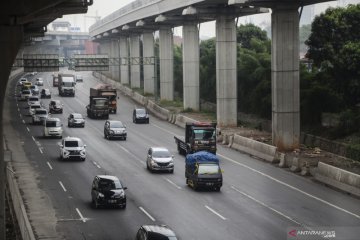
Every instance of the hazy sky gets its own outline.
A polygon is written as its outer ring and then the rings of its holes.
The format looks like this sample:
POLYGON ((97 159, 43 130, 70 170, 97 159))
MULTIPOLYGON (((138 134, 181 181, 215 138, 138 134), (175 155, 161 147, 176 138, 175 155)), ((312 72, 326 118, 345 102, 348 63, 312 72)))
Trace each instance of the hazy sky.
MULTIPOLYGON (((71 22, 72 26, 80 27, 82 30, 86 29, 95 22, 94 16, 104 17, 119 9, 135 0, 94 0, 93 5, 89 7, 88 12, 85 16, 85 19, 83 14, 79 15, 74 15, 64 16, 63 19, 71 22)), ((269 24, 270 20, 270 14, 260 14, 249 17, 245 17, 239 18, 239 24, 253 23, 263 28, 265 24, 269 24)), ((360 0, 338 0, 315 5, 315 13, 318 13, 324 10, 330 6, 335 6, 339 4, 344 5, 351 3, 360 3, 360 0)), ((214 22, 210 22, 201 24, 200 29, 200 36, 206 36, 211 37, 215 36, 215 26, 214 22)), ((175 28, 173 32, 177 35, 181 35, 181 28, 175 28)))

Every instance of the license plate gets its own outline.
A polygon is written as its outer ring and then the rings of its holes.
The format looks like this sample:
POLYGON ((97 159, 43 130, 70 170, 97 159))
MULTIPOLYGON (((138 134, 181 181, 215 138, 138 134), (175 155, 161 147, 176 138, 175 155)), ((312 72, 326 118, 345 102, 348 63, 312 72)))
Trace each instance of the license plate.
POLYGON ((207 186, 212 186, 214 184, 212 183, 206 183, 207 186))
POLYGON ((116 200, 108 200, 108 203, 116 203, 116 200))

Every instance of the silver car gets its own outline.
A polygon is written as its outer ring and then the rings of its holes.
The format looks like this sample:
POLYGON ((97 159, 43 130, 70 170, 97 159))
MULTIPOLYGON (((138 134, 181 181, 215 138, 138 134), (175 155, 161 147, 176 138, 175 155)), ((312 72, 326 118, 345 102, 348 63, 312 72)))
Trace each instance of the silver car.
POLYGON ((175 172, 174 171, 174 157, 169 151, 169 150, 163 147, 152 147, 148 149, 147 162, 147 169, 152 172, 155 171, 167 171, 171 173, 175 172))
POLYGON ((32 116, 32 123, 35 124, 44 124, 45 121, 48 117, 49 116, 47 110, 43 108, 40 108, 35 110, 33 115, 32 116))

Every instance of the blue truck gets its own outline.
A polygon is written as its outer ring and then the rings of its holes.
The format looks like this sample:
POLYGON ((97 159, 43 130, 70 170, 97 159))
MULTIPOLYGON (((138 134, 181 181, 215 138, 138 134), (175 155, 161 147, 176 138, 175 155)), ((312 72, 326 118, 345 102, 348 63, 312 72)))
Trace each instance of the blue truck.
POLYGON ((219 192, 222 185, 223 180, 222 175, 222 171, 219 164, 219 160, 216 155, 206 151, 201 151, 191 154, 187 154, 185 161, 185 170, 186 184, 193 188, 195 190, 202 188, 211 189, 219 192))

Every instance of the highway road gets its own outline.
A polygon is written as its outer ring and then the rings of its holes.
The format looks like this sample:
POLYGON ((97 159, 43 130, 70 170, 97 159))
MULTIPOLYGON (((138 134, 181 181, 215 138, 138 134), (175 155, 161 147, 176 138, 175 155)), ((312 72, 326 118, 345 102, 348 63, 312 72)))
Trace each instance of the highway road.
MULTIPOLYGON (((42 134, 43 126, 31 124, 31 118, 27 115, 26 102, 20 102, 11 94, 12 99, 7 106, 11 115, 11 124, 19 137, 24 141, 23 148, 28 161, 34 166, 38 176, 38 187, 45 193, 54 208, 56 220, 56 229, 59 239, 122 239, 134 239, 138 228, 144 224, 166 224, 174 230, 181 240, 212 240, 287 239, 288 229, 292 227, 304 227, 308 229, 325 226, 332 227, 360 227, 360 200, 317 183, 308 178, 301 177, 285 170, 222 146, 217 147, 224 178, 224 184, 220 192, 196 191, 186 186, 184 174, 184 156, 178 154, 173 135, 184 135, 184 130, 169 123, 150 116, 150 124, 132 124, 132 113, 135 103, 119 93, 118 113, 110 115, 110 119, 122 120, 127 126, 128 136, 127 141, 105 139, 103 133, 104 120, 95 120, 86 118, 86 128, 67 128, 67 118, 70 112, 78 112, 86 116, 85 107, 88 103, 89 88, 96 85, 99 81, 93 77, 90 72, 82 72, 85 82, 76 84, 76 97, 59 97, 57 89, 52 86, 51 73, 39 73, 36 77, 44 77, 44 88, 50 88, 52 92, 52 99, 60 99, 64 105, 64 114, 52 114, 62 120, 64 131, 63 136, 73 136, 81 138, 87 146, 87 161, 59 161, 59 139, 43 139, 42 134), (92 209, 91 204, 91 184, 94 176, 100 174, 117 175, 127 188, 127 209, 92 209), (150 146, 162 146, 168 148, 175 157, 175 173, 149 173, 145 164, 147 151, 150 146)), ((15 80, 10 87, 9 92, 16 93, 15 80)), ((43 99, 44 106, 48 106, 50 99, 43 99)), ((29 204, 32 199, 24 199, 29 204)))

